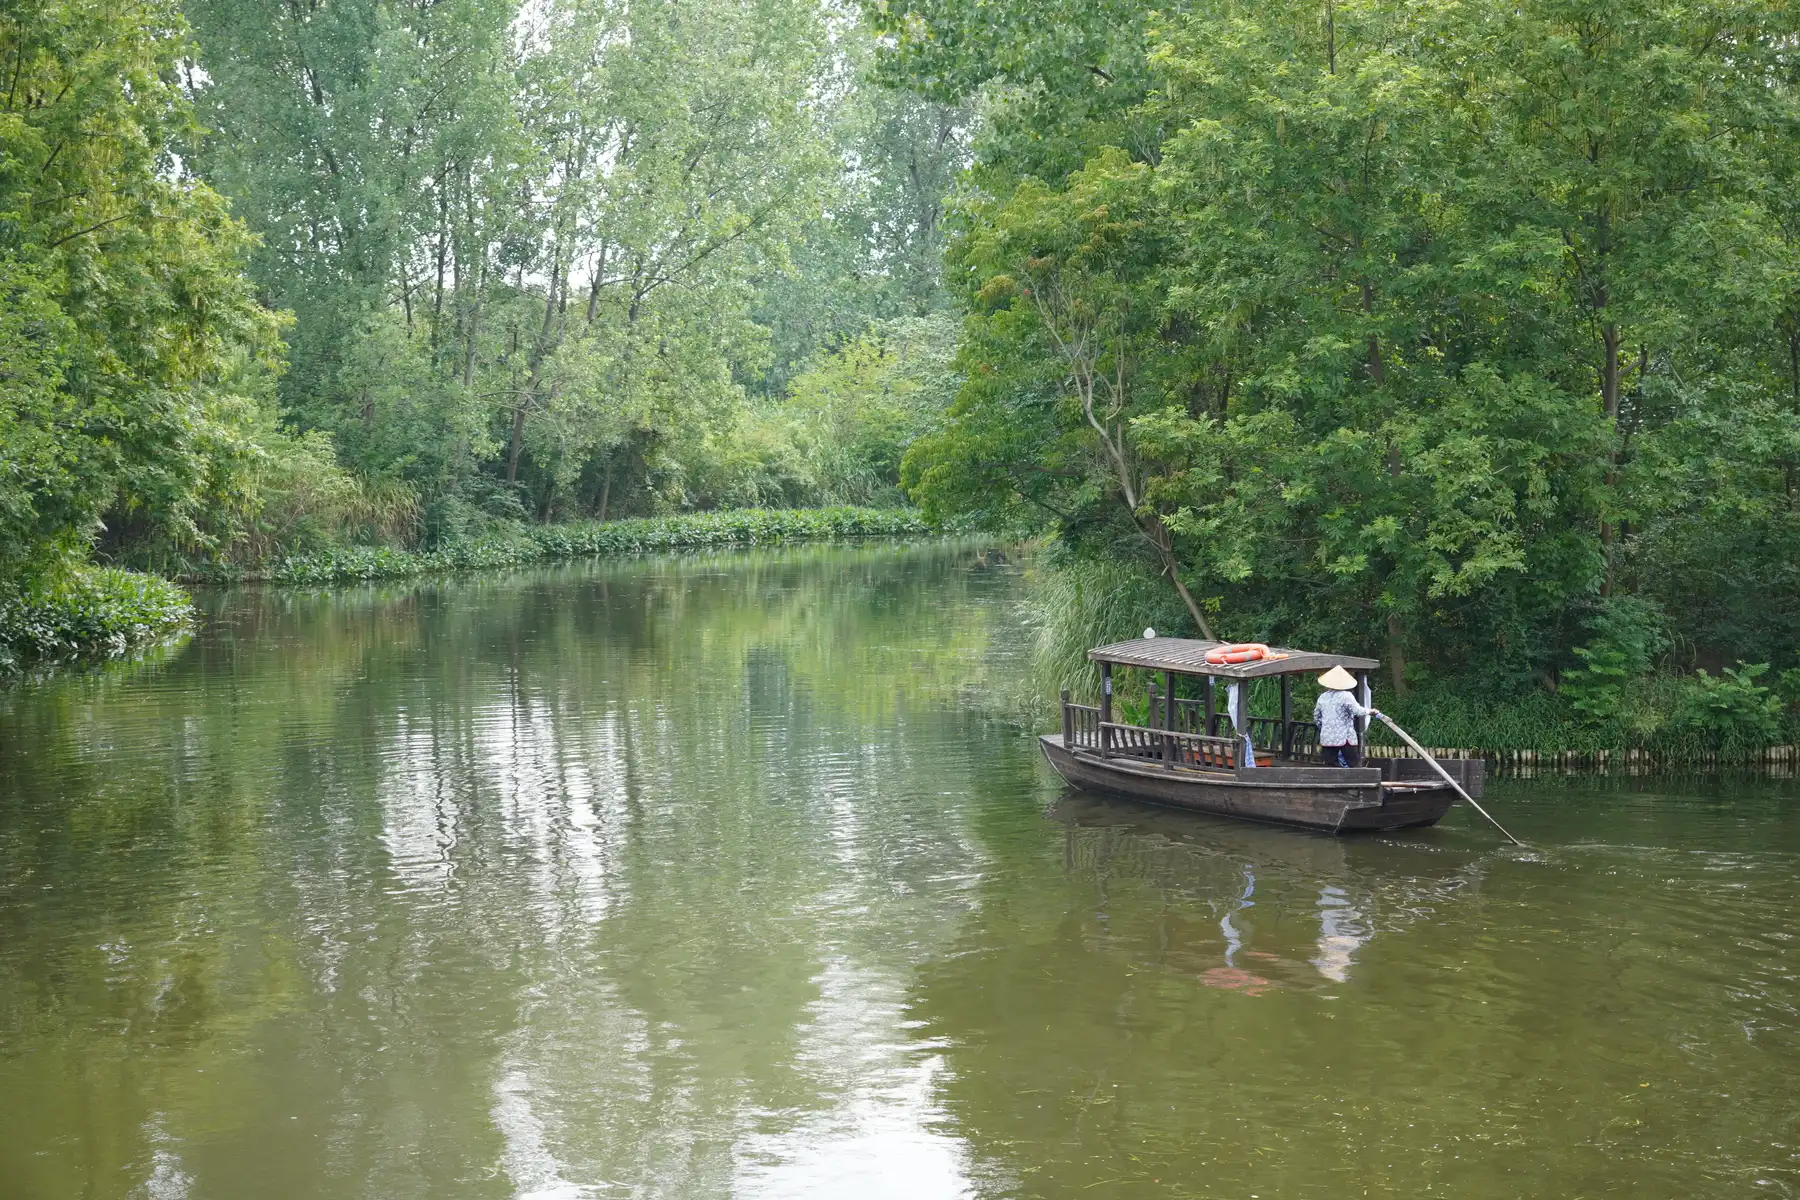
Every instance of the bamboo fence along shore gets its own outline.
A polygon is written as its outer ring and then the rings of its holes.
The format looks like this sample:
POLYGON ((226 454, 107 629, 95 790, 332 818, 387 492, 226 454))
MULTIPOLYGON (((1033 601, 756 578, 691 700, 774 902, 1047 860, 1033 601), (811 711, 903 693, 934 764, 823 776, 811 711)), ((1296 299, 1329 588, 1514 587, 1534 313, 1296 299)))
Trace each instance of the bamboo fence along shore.
MULTIPOLYGON (((1498 774, 1522 778, 1552 774, 1586 773, 1648 775, 1685 770, 1747 769, 1777 777, 1790 777, 1800 773, 1800 747, 1790 743, 1747 753, 1674 753, 1642 749, 1541 751, 1526 749, 1501 750, 1446 747, 1425 747, 1436 758, 1482 758, 1498 774)), ((1369 744, 1365 752, 1372 757, 1419 757, 1405 745, 1369 744)))

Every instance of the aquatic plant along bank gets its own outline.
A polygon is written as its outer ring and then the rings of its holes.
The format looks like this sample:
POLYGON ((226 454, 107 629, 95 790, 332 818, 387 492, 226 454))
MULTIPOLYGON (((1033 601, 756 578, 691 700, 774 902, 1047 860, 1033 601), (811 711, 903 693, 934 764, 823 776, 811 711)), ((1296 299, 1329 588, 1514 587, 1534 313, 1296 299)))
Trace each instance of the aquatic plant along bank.
POLYGON ((117 658, 190 629, 195 613, 188 593, 175 583, 141 572, 83 565, 37 577, 0 595, 0 672, 11 672, 34 665, 75 658, 117 658))
POLYGON ((912 509, 833 508, 780 510, 750 509, 678 514, 660 517, 515 527, 503 534, 419 550, 379 546, 342 546, 311 554, 283 557, 251 571, 225 570, 190 577, 193 582, 261 581, 300 584, 331 583, 405 577, 433 573, 517 567, 552 561, 649 553, 671 550, 772 545, 807 541, 925 537, 933 532, 912 509))

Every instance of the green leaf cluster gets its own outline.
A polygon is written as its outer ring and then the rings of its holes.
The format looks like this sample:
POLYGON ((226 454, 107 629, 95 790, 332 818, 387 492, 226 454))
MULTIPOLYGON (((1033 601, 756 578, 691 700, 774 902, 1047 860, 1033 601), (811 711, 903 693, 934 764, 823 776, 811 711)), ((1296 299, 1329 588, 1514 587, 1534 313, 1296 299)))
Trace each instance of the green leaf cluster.
POLYGON ((258 382, 278 366, 280 318, 259 302, 240 266, 252 239, 217 193, 189 173, 179 151, 196 130, 178 76, 191 47, 180 14, 164 0, 134 0, 110 6, 63 0, 20 0, 0 15, 0 368, 0 578, 17 584, 56 576, 102 536, 115 545, 123 536, 199 548, 214 540, 220 497, 237 492, 235 465, 256 451, 241 440, 246 411, 256 407, 258 382))
POLYGON ((1673 6, 1654 0, 1240 5, 1214 0, 1158 13, 1081 3, 1054 30, 1006 20, 984 32, 988 4, 933 0, 879 9, 895 40, 888 68, 917 85, 997 104, 1073 155, 1032 151, 1001 121, 976 146, 979 165, 960 201, 948 276, 965 297, 964 384, 943 426, 912 446, 904 481, 929 515, 1048 531, 1075 554, 1126 562, 1175 586, 1192 628, 1237 638, 1335 646, 1382 656, 1398 693, 1431 679, 1475 679, 1504 694, 1566 681, 1584 714, 1614 710, 1657 662, 1794 661, 1800 653, 1796 478, 1800 462, 1800 230, 1794 9, 1731 2, 1673 6), (1125 113, 1026 104, 1090 55, 1108 30, 1140 79, 1125 113), (1662 613, 1673 639, 1660 649, 1595 635, 1596 621, 1622 601, 1662 613))
POLYGON ((86 567, 68 570, 0 590, 0 669, 9 671, 30 664, 75 657, 115 657, 185 630, 193 620, 193 608, 186 593, 177 585, 153 576, 119 569, 86 567))
POLYGON ((1753 746, 1770 744, 1781 729, 1782 701, 1769 688, 1756 681, 1770 670, 1769 664, 1740 664, 1735 667, 1724 667, 1716 677, 1702 667, 1687 680, 1680 718, 1717 743, 1753 746))

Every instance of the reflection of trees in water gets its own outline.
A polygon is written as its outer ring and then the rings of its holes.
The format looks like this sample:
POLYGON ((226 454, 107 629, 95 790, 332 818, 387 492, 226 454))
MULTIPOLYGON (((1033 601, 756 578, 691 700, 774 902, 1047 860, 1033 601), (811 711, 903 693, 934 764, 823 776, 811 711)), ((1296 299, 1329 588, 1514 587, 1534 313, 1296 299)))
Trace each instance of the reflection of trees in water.
MULTIPOLYGON (((124 1036, 118 1053, 76 1037, 59 1079, 0 1067, 0 1088, 36 1098, 44 1127, 103 1129, 115 1146, 75 1157, 92 1178, 191 1176, 222 1195, 256 1191, 230 1146, 256 1142, 297 1193, 498 1194, 607 1179, 643 1180, 645 1194, 721 1195, 745 1168, 734 1146, 825 1120, 862 1072, 886 1070, 906 980, 896 967, 948 940, 967 903, 953 879, 983 858, 958 812, 976 776, 1028 752, 949 703, 991 668, 1003 578, 969 572, 958 548, 815 548, 802 551, 690 557, 331 593, 252 591, 212 597, 213 626, 146 685, 10 699, 32 755, 0 757, 0 783, 33 804, 32 821, 0 836, 0 870, 71 888, 103 861, 114 871, 66 914, 43 900, 0 908, 7 935, 55 929, 57 945, 8 940, 10 979, 58 979, 57 1002, 124 1036), (468 1164, 503 1163, 508 1179, 471 1180, 468 1164), (95 1084, 94 1059, 118 1058, 116 1076, 95 1084)), ((0 1024, 64 1028, 46 998, 0 983, 0 1024)), ((43 1194, 83 1190, 59 1176, 43 1194)))

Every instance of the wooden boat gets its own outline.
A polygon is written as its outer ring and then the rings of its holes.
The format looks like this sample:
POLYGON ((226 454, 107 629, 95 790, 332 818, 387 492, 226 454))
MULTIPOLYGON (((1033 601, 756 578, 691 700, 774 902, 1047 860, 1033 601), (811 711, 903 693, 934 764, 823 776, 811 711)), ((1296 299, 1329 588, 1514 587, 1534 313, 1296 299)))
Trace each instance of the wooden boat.
MULTIPOLYGON (((1062 696, 1062 732, 1040 738, 1048 762, 1068 784, 1086 790, 1114 793, 1168 806, 1268 823, 1292 825, 1337 833, 1387 830, 1436 824, 1456 795, 1421 759, 1368 757, 1361 768, 1328 767, 1319 763, 1316 724, 1293 717, 1293 680, 1342 666, 1356 677, 1359 700, 1369 703, 1369 676, 1378 660, 1272 647, 1267 658, 1234 664, 1210 664, 1205 658, 1220 642, 1152 637, 1105 645, 1088 651, 1101 673, 1101 704, 1096 707, 1072 703, 1066 690, 1062 696), (1240 729, 1220 710, 1217 683, 1247 685, 1263 677, 1279 680, 1280 716, 1245 716, 1240 729), (1132 725, 1113 720, 1113 668, 1134 668, 1162 675, 1162 687, 1151 684, 1146 725, 1132 725), (1179 695, 1183 680, 1197 680, 1198 697, 1179 695)), ((1442 764, 1474 798, 1483 793, 1484 765, 1479 759, 1446 759, 1442 764)), ((1359 741, 1366 744, 1366 722, 1359 722, 1359 741)))

